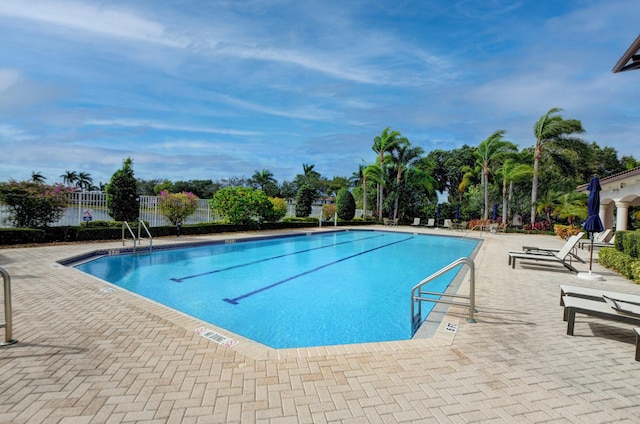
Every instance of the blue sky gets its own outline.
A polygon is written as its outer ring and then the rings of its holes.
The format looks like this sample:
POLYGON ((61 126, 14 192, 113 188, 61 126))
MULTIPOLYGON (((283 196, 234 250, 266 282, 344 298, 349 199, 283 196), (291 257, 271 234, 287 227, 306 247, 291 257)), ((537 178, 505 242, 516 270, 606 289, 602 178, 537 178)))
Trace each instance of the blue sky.
POLYGON ((506 138, 522 148, 533 145, 532 125, 552 107, 564 108, 563 117, 581 120, 586 130, 585 139, 640 159, 640 105, 637 100, 640 71, 612 74, 611 69, 638 35, 639 2, 635 0, 583 1, 520 0, 412 1, 311 1, 269 0, 75 1, 1 0, 0 5, 0 181, 30 179, 32 171, 43 173, 52 184, 67 170, 90 173, 95 183, 108 181, 126 157, 133 157, 136 177, 147 179, 189 180, 249 176, 256 170, 269 169, 280 183, 302 172, 302 163, 311 164, 325 177, 350 176, 362 162, 374 163, 373 138, 389 125, 426 151, 476 145, 497 129, 506 130, 506 138))

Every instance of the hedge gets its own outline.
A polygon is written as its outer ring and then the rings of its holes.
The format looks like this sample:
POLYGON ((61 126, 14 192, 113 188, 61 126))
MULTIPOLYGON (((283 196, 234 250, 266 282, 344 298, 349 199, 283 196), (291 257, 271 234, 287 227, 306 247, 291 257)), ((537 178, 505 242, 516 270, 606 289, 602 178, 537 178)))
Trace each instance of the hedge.
MULTIPOLYGON (((16 228, 0 228, 0 245, 31 244, 36 243, 59 242, 95 241, 104 240, 118 240, 122 238, 122 223, 111 221, 96 221, 83 224, 79 226, 49 227, 42 229, 16 228)), ((308 217, 306 218, 287 218, 281 222, 244 225, 234 225, 222 223, 205 223, 180 226, 180 235, 197 235, 260 230, 291 229, 317 227, 319 223, 317 218, 308 217)), ((147 227, 153 237, 177 236, 177 228, 174 226, 147 227)), ((371 225, 371 221, 355 220, 350 222, 339 222, 339 225, 371 225)), ((132 226, 132 231, 137 235, 137 226, 132 226)), ((142 229, 141 236, 146 237, 146 232, 142 229)), ((130 234, 126 234, 126 238, 130 238, 130 234)))
POLYGON ((636 283, 640 283, 640 260, 637 259, 630 256, 625 253, 614 248, 606 247, 600 249, 598 255, 598 262, 603 266, 617 272, 636 283))

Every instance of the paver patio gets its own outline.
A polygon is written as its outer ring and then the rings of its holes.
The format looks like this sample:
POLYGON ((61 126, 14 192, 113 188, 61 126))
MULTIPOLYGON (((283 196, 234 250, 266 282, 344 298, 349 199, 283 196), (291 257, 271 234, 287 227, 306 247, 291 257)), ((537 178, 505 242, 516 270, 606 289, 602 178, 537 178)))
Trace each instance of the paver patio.
MULTIPOLYGON (((631 326, 579 315, 574 336, 567 336, 559 304, 560 284, 583 285, 640 294, 640 287, 594 263, 594 271, 606 277, 604 282, 582 281, 559 265, 519 263, 513 271, 507 263, 507 251, 518 249, 523 245, 562 246, 562 240, 549 236, 482 233, 484 241, 476 257, 477 323, 466 323, 464 309, 451 308, 433 339, 274 351, 120 289, 102 290, 113 286, 60 265, 55 261, 98 249, 122 247, 117 242, 0 249, 0 265, 11 273, 13 309, 13 336, 20 342, 0 349, 0 423, 496 423, 637 423, 640 418, 640 362, 634 361, 634 334, 631 326), (193 332, 202 325, 241 341, 236 347, 226 348, 193 332), (446 323, 458 325, 456 333, 445 330, 446 323)), ((240 236, 221 235, 205 237, 180 237, 179 242, 240 236)), ((418 229, 422 232, 462 236, 458 231, 418 229)), ((155 239, 154 244, 177 242, 177 238, 155 239)), ((399 226, 393 230, 416 232, 416 228, 399 226)), ((587 271, 588 265, 576 263, 578 270, 587 271)), ((580 255, 588 260, 586 249, 580 255)))

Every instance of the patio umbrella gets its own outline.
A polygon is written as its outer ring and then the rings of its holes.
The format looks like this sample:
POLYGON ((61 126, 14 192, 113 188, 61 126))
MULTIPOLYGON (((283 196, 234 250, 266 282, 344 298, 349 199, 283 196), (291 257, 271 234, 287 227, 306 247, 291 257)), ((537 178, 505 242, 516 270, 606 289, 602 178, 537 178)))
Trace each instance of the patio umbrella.
POLYGON ((441 212, 441 205, 439 204, 437 205, 436 218, 436 226, 437 228, 437 224, 440 218, 441 212))
POLYGON ((460 218, 460 205, 458 204, 456 206, 455 213, 455 217, 458 221, 460 218))
POLYGON ((583 225, 584 229, 588 232, 591 239, 590 262, 589 272, 591 272, 592 268, 593 247, 594 235, 595 233, 602 232, 604 228, 601 220, 599 216, 600 194, 601 188, 598 177, 594 176, 586 188, 589 192, 589 197, 587 205, 588 211, 588 215, 583 225))
POLYGON ((498 213, 498 204, 496 203, 494 203, 493 210, 493 221, 497 221, 498 213))

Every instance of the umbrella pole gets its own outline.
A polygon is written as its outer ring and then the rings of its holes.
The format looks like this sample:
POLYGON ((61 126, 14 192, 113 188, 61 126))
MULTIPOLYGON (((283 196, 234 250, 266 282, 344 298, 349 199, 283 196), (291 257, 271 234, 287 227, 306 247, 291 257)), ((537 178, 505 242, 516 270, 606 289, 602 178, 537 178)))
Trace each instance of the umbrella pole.
POLYGON ((591 236, 591 240, 590 257, 590 262, 589 273, 591 273, 592 269, 593 250, 594 242, 594 238, 592 233, 591 236))

